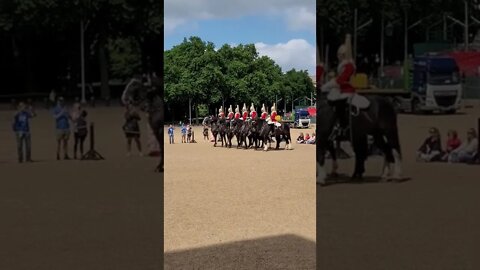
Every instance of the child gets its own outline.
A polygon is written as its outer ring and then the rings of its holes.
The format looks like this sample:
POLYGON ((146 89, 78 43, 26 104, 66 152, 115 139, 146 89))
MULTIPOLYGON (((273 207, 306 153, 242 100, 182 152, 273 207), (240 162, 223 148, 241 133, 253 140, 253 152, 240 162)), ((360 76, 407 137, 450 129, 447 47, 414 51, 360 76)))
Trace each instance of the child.
POLYGON ((417 153, 417 160, 420 161, 439 161, 443 155, 442 152, 440 134, 437 128, 433 127, 429 129, 429 136, 424 142, 418 150, 417 153))
POLYGON ((140 156, 143 156, 140 139, 140 130, 138 122, 141 120, 140 116, 132 105, 128 104, 126 107, 125 118, 125 123, 123 127, 124 132, 127 139, 127 156, 131 156, 131 147, 132 139, 135 140, 137 147, 140 156))
POLYGON ((192 129, 190 125, 187 125, 187 143, 190 143, 191 142, 192 134, 192 129))
POLYGON ((478 142, 476 129, 472 128, 468 130, 467 135, 467 140, 460 146, 454 150, 452 150, 448 158, 449 162, 469 162, 473 161, 477 153, 478 149, 478 142))
POLYGON ((185 125, 183 124, 182 123, 181 129, 182 139, 182 143, 186 143, 186 137, 187 129, 185 125))
POLYGON ((31 155, 31 136, 29 124, 30 119, 36 116, 36 115, 31 106, 26 107, 25 103, 21 102, 18 105, 18 110, 14 117, 13 130, 16 136, 17 144, 18 159, 19 163, 23 163, 23 150, 25 145, 25 156, 27 162, 32 162, 31 155))
POLYGON ((84 153, 84 142, 86 138, 88 132, 87 129, 87 124, 86 120, 87 112, 81 107, 80 103, 76 102, 74 106, 72 113, 72 118, 74 129, 74 159, 77 159, 77 149, 80 148, 80 156, 82 157, 84 153))
POLYGON ((168 131, 169 138, 169 142, 170 144, 174 144, 174 127, 171 125, 170 124, 168 131))
POLYGON ((203 131, 204 141, 208 141, 208 138, 209 130, 207 125, 204 125, 203 127, 203 131))

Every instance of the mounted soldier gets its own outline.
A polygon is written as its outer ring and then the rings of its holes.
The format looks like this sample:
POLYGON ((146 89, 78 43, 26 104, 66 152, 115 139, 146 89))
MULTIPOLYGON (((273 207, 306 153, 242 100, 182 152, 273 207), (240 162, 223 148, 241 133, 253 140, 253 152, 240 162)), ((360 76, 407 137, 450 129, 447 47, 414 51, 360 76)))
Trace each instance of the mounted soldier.
POLYGON ((247 121, 248 119, 248 114, 249 116, 248 110, 245 103, 244 104, 242 110, 243 113, 242 118, 243 121, 247 121))
POLYGON ((271 111, 270 118, 268 120, 269 124, 273 124, 278 127, 278 126, 282 126, 280 125, 282 124, 278 123, 277 118, 277 113, 275 104, 271 107, 271 111))
POLYGON ((235 115, 234 117, 237 122, 238 119, 239 121, 241 117, 240 108, 239 110, 239 106, 238 104, 235 110, 235 115))
POLYGON ((231 104, 228 110, 227 120, 228 118, 228 120, 232 120, 234 116, 233 109, 232 110, 232 106, 231 104))
POLYGON ((337 56, 339 60, 339 65, 337 69, 337 77, 329 81, 321 87, 322 92, 327 92, 327 99, 331 105, 335 107, 335 113, 339 126, 338 130, 341 136, 344 137, 348 128, 347 105, 352 105, 358 110, 369 107, 369 102, 366 98, 355 93, 355 88, 352 86, 351 81, 356 69, 352 56, 351 47, 351 37, 348 33, 345 40, 345 43, 340 46, 337 52, 337 56))
POLYGON ((252 120, 256 119, 257 115, 257 113, 253 104, 252 102, 250 109, 250 117, 252 120))
POLYGON ((219 110, 218 118, 220 119, 224 119, 225 118, 225 114, 223 108, 223 106, 221 106, 221 108, 219 110))
POLYGON ((261 116, 260 118, 264 120, 266 120, 268 116, 268 112, 266 110, 265 104, 262 104, 261 113, 262 111, 261 116))

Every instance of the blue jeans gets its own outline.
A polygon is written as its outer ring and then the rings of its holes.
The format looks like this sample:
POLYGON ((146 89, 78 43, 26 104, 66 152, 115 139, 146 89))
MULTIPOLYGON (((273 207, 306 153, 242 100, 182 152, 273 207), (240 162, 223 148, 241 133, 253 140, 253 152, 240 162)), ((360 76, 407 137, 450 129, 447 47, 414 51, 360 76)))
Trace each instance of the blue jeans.
POLYGON ((28 132, 16 132, 17 147, 18 157, 19 161, 23 161, 23 157, 24 147, 25 145, 25 156, 27 161, 31 160, 31 134, 28 132))
POLYGON ((173 135, 169 135, 169 143, 172 144, 174 143, 174 136, 173 135))
POLYGON ((462 151, 459 152, 450 154, 449 161, 452 162, 458 162, 463 163, 472 161, 476 155, 462 151))

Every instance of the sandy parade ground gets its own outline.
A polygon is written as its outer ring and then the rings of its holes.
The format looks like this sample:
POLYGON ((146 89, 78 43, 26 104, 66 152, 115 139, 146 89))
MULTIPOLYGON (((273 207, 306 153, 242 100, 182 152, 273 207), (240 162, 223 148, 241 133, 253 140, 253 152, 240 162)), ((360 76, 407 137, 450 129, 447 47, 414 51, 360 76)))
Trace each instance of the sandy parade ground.
MULTIPOLYGON (((480 108, 475 108, 458 115, 433 115, 425 116, 399 115, 400 136, 404 158, 403 170, 410 180, 402 183, 378 183, 382 162, 381 158, 373 157, 367 161, 367 184, 329 182, 330 186, 319 188, 315 183, 315 153, 313 145, 294 145, 294 150, 262 151, 216 148, 204 141, 200 127, 195 127, 196 143, 182 145, 179 126, 175 132, 176 144, 170 145, 165 137, 164 231, 165 269, 315 269, 315 263, 319 269, 479 269, 474 250, 480 250, 480 217, 477 210, 480 200, 478 195, 480 166, 439 163, 417 163, 414 158, 415 151, 424 139, 430 126, 439 127, 444 141, 447 128, 457 129, 462 139, 467 128, 476 126, 480 108), (315 258, 316 244, 319 257, 315 258)), ((122 130, 123 117, 121 108, 91 108, 89 118, 96 123, 96 149, 107 159, 103 161, 55 161, 54 121, 46 110, 38 110, 39 116, 31 121, 34 164, 17 164, 14 138, 11 128, 12 111, 0 111, 0 210, 2 217, 0 224, 0 269, 160 269, 162 184, 160 174, 153 173, 157 158, 133 156, 127 159, 122 130)), ((340 173, 351 174, 353 159, 340 161, 340 173)), ((145 122, 142 118, 142 143, 146 143, 145 122)), ((292 137, 296 138, 299 132, 314 131, 292 129, 292 137)))

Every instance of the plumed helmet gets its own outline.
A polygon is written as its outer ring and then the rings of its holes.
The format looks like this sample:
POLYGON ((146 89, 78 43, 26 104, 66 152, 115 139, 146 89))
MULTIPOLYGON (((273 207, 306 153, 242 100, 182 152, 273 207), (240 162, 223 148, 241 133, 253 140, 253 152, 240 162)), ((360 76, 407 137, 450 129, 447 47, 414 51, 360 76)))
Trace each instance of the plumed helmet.
POLYGON ((351 35, 347 33, 344 44, 342 44, 339 48, 337 52, 337 54, 341 54, 344 55, 345 60, 352 60, 353 58, 352 54, 351 35))
POLYGON ((228 110, 228 112, 233 112, 232 106, 231 104, 228 110))
POLYGON ((271 108, 272 113, 274 111, 276 111, 275 104, 273 104, 271 108))
POLYGON ((237 105, 235 111, 237 113, 239 113, 240 112, 239 105, 237 105))
POLYGON ((262 104, 261 112, 262 110, 262 112, 266 112, 265 105, 266 104, 262 104))
POLYGON ((250 109, 250 111, 255 111, 255 108, 253 103, 252 102, 250 109))
POLYGON ((223 112, 223 106, 221 106, 219 110, 219 113, 223 112))
POLYGON ((248 110, 246 106, 246 103, 244 103, 243 106, 242 111, 247 111, 248 110))

